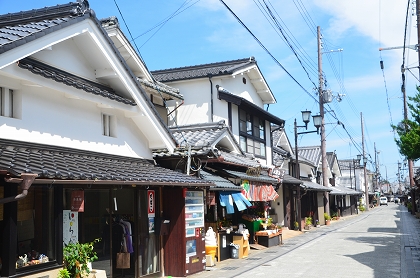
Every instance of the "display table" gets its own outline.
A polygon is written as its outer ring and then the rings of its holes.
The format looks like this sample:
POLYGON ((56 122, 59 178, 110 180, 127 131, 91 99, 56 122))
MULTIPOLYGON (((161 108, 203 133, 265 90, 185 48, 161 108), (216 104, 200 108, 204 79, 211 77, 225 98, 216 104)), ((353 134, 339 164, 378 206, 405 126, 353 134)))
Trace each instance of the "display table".
POLYGON ((280 230, 277 232, 272 233, 265 231, 259 231, 255 233, 257 243, 266 247, 269 247, 277 245, 282 244, 282 231, 280 230))
POLYGON ((238 258, 240 259, 246 257, 248 257, 250 246, 249 247, 249 242, 247 236, 246 238, 241 234, 233 234, 233 244, 237 244, 239 247, 239 254, 238 258))

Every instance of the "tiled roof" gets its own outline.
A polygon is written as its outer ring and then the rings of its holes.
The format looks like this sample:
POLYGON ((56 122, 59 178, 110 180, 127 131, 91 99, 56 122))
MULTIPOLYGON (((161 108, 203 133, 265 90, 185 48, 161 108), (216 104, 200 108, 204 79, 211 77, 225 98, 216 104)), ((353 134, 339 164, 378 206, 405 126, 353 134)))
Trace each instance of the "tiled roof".
POLYGON ((221 159, 222 158, 223 158, 223 162, 237 165, 241 165, 247 167, 256 167, 261 166, 260 163, 253 158, 248 157, 248 156, 231 152, 221 151, 219 151, 221 159))
POLYGON ((332 191, 328 194, 333 195, 362 195, 363 193, 364 192, 356 191, 355 190, 342 186, 332 186, 330 187, 329 187, 332 191))
POLYGON ((151 71, 156 80, 163 82, 168 82, 173 81, 207 77, 212 76, 228 75, 233 74, 236 70, 253 65, 257 65, 253 56, 249 58, 241 59, 214 63, 192 66, 183 67, 167 69, 161 70, 151 71))
POLYGON ((320 185, 320 184, 309 181, 305 181, 304 179, 303 184, 307 190, 314 191, 330 191, 332 190, 331 187, 328 187, 320 185))
POLYGON ((0 16, 0 54, 31 41, 65 27, 76 23, 85 19, 93 14, 87 1, 79 1, 56 6, 15 13, 11 13, 0 16))
POLYGON ((300 157, 304 158, 309 161, 315 166, 317 167, 319 165, 321 157, 321 147, 319 146, 308 146, 304 147, 298 147, 299 159, 300 157))
POLYGON ((262 108, 247 100, 231 93, 227 90, 223 88, 218 85, 215 86, 218 90, 218 98, 234 104, 247 111, 263 119, 268 121, 273 124, 280 125, 278 126, 284 127, 285 121, 272 114, 268 112, 262 108))
POLYGON ((274 184, 278 184, 279 182, 277 179, 269 177, 268 175, 250 176, 243 172, 236 171, 224 169, 223 171, 224 171, 230 175, 243 180, 247 180, 259 182, 265 182, 274 184))
POLYGON ((303 184, 303 181, 299 179, 293 177, 287 174, 285 174, 283 178, 283 184, 295 184, 293 185, 303 184))
POLYGON ((216 185, 210 189, 213 190, 233 190, 238 191, 242 190, 242 187, 234 184, 234 183, 215 174, 212 174, 208 172, 204 171, 200 171, 200 175, 203 180, 214 183, 216 185))
POLYGON ((142 84, 147 87, 154 89, 159 92, 161 92, 171 96, 172 97, 183 100, 184 99, 182 95, 179 93, 179 89, 173 88, 162 83, 157 81, 155 82, 151 82, 147 80, 139 78, 137 80, 142 84))
POLYGON ((153 153, 155 157, 185 156, 187 151, 187 144, 191 145, 191 155, 205 155, 209 157, 224 159, 219 162, 249 167, 256 167, 261 165, 254 157, 250 157, 241 153, 236 153, 222 149, 212 149, 213 145, 223 136, 229 136, 240 149, 235 139, 229 128, 225 124, 223 120, 216 123, 208 123, 189 125, 170 128, 174 136, 180 146, 171 154, 166 150, 154 150, 153 153))
POLYGON ((135 101, 120 96, 111 88, 101 84, 82 78, 35 60, 30 58, 24 58, 17 63, 20 68, 26 69, 33 73, 66 85, 71 86, 84 91, 120 102, 126 104, 133 106, 137 106, 136 105, 135 101))
POLYGON ((92 183, 117 182, 128 182, 128 184, 143 184, 180 185, 208 185, 212 184, 195 177, 190 176, 154 165, 150 160, 106 154, 62 147, 9 140, 0 139, 0 170, 6 171, 15 177, 19 177, 21 173, 29 173, 38 174, 37 178, 54 180, 57 184, 61 181, 70 181, 85 180, 92 183))
POLYGON ((170 129, 180 146, 186 146, 187 144, 197 148, 201 148, 205 147, 210 146, 225 133, 230 131, 226 125, 224 121, 220 121, 216 123, 207 123, 188 125, 175 127, 171 127, 170 129))

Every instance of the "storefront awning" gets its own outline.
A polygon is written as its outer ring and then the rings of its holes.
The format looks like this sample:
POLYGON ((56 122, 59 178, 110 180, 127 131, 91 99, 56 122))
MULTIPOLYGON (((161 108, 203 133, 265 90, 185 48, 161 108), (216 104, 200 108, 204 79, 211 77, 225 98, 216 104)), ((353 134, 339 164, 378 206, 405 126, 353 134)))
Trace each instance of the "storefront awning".
POLYGON ((222 192, 219 192, 220 205, 226 207, 227 214, 234 214, 234 209, 233 204, 234 202, 236 206, 239 211, 245 210, 248 206, 252 206, 252 205, 245 197, 241 192, 229 192, 223 191, 225 192, 220 191, 222 192))
POLYGON ((244 189, 244 195, 248 200, 253 201, 272 201, 279 197, 279 196, 276 191, 273 187, 272 185, 261 184, 261 185, 250 183, 243 182, 242 185, 244 189))

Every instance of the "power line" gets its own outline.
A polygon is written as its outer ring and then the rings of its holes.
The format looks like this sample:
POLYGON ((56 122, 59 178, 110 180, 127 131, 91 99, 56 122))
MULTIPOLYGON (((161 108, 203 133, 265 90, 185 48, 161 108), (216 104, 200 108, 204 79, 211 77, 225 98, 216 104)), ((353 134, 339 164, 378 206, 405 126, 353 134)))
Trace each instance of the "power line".
POLYGON ((286 69, 271 53, 262 43, 252 32, 242 21, 230 8, 223 0, 219 0, 229 11, 237 20, 251 35, 257 42, 266 52, 276 63, 278 65, 285 71, 294 82, 306 92, 309 96, 315 100, 317 99, 312 95, 295 79, 286 69))

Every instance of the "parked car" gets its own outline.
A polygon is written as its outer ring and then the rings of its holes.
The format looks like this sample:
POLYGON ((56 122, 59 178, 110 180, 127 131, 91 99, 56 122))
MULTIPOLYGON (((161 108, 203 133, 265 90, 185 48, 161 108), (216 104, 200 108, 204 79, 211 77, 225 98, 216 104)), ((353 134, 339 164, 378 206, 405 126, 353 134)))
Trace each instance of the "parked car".
POLYGON ((379 204, 380 202, 380 206, 384 205, 388 205, 388 202, 387 197, 380 197, 379 204))

